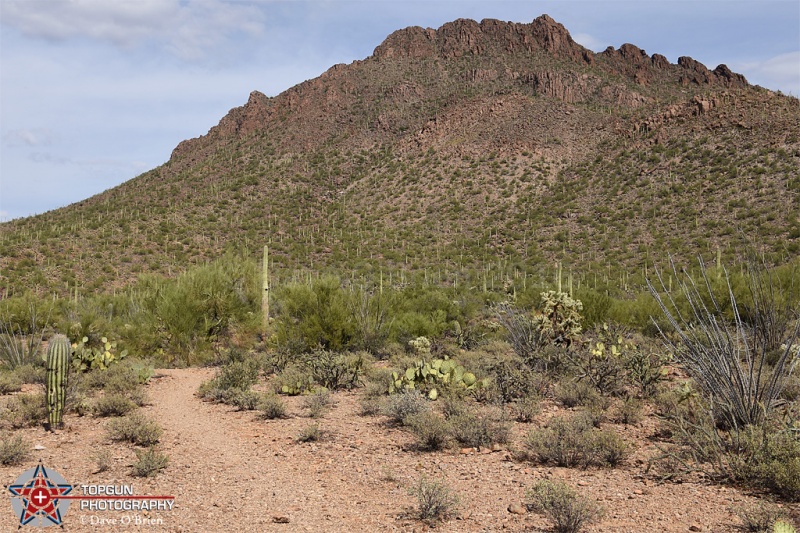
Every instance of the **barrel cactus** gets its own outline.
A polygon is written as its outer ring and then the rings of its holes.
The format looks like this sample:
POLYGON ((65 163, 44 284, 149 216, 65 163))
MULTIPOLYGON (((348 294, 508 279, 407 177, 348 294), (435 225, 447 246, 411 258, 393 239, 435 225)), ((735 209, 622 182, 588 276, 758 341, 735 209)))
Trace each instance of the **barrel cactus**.
POLYGON ((72 347, 66 335, 55 335, 50 341, 47 354, 47 362, 46 385, 49 429, 60 429, 64 427, 63 419, 69 366, 72 354, 72 347))

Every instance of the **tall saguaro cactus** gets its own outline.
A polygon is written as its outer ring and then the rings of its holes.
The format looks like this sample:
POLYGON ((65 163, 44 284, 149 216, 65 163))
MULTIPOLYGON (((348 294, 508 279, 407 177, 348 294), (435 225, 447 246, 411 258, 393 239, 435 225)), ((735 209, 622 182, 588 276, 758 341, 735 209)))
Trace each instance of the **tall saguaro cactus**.
POLYGON ((47 381, 46 385, 47 393, 48 419, 50 430, 64 428, 63 418, 69 366, 72 350, 71 345, 67 337, 59 334, 54 336, 50 341, 47 354, 47 381))
POLYGON ((263 328, 263 332, 266 337, 269 327, 269 261, 268 246, 265 245, 263 251, 262 280, 262 306, 263 328))

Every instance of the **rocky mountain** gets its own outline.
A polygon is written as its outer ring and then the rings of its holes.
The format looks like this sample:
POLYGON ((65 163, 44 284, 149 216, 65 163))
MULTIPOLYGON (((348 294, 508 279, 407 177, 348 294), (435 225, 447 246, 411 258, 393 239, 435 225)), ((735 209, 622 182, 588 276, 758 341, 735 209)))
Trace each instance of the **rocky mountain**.
POLYGON ((800 110, 797 99, 754 86, 722 64, 712 70, 687 56, 674 63, 629 44, 595 53, 576 43, 564 27, 544 14, 529 24, 459 19, 434 30, 415 27, 395 31, 366 59, 331 69, 272 98, 254 90, 245 104, 230 111, 207 135, 180 143, 165 164, 100 195, 56 211, 0 225, 0 291, 6 294, 24 291, 111 290, 149 272, 170 275, 232 249, 253 253, 269 242, 277 272, 332 270, 344 276, 392 276, 398 280, 417 271, 434 282, 451 283, 473 279, 550 278, 557 263, 580 279, 628 285, 628 280, 672 255, 680 262, 719 254, 731 265, 742 257, 742 243, 754 243, 774 262, 785 262, 800 252, 800 110))

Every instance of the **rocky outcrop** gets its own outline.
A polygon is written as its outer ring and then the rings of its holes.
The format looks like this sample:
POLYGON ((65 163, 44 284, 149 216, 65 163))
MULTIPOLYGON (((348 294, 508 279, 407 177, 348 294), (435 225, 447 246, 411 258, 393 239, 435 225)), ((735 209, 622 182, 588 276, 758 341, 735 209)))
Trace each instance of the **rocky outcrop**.
POLYGON ((384 59, 401 57, 416 58, 429 57, 450 58, 474 55, 480 55, 493 51, 501 51, 507 53, 522 51, 544 50, 557 57, 591 64, 594 60, 593 53, 575 42, 565 28, 547 15, 542 15, 529 24, 523 24, 486 19, 479 23, 473 20, 461 19, 447 23, 436 30, 413 27, 393 32, 373 53, 373 58, 384 59))
POLYGON ((259 91, 252 91, 245 106, 236 107, 227 113, 221 120, 218 125, 211 129, 207 135, 196 139, 185 140, 178 144, 171 154, 171 160, 176 160, 192 154, 206 140, 217 137, 226 138, 249 134, 260 128, 269 118, 273 100, 259 91))
POLYGON ((680 79, 682 85, 697 84, 697 85, 710 84, 715 84, 727 87, 746 87, 748 83, 743 75, 734 73, 724 64, 717 66, 713 72, 711 71, 701 63, 688 56, 683 56, 678 59, 678 65, 684 69, 680 79))
MULTIPOLYGON (((464 94, 490 97, 522 90, 525 95, 534 94, 572 104, 588 102, 624 109, 639 108, 653 101, 652 87, 666 89, 666 93, 680 90, 681 86, 738 88, 748 86, 745 78, 722 64, 712 71, 688 56, 681 57, 674 66, 661 54, 650 55, 630 42, 595 54, 574 41, 566 29, 546 14, 528 23, 517 23, 488 19, 481 21, 458 19, 435 29, 411 27, 393 32, 375 50, 370 58, 347 65, 335 65, 318 77, 295 86, 272 99, 257 91, 252 92, 246 104, 233 109, 204 136, 180 143, 173 152, 170 162, 191 165, 220 147, 250 137, 257 132, 267 132, 289 151, 310 150, 337 136, 347 135, 355 142, 367 147, 424 127, 432 108, 438 114, 459 107, 464 94), (477 86, 468 90, 454 86, 456 81, 477 86), (458 58, 471 58, 467 63, 458 58)), ((697 114, 705 114, 712 104, 705 102, 695 104, 697 114)))
POLYGON ((629 78, 641 85, 663 82, 668 83, 676 79, 683 86, 695 85, 702 86, 745 87, 749 85, 743 75, 734 73, 725 65, 720 65, 712 72, 703 64, 687 56, 683 56, 678 59, 677 65, 670 64, 666 57, 660 54, 655 54, 651 57, 633 44, 625 43, 618 50, 610 46, 598 55, 604 68, 612 72, 629 78))

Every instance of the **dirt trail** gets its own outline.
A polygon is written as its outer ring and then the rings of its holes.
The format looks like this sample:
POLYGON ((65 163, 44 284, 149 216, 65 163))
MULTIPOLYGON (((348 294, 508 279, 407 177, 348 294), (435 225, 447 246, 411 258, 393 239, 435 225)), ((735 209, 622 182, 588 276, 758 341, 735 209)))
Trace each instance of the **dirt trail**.
MULTIPOLYGON (((120 512, 82 510, 76 501, 64 519, 65 531, 110 531, 237 532, 422 531, 427 528, 409 516, 415 502, 407 489, 422 476, 444 480, 461 498, 458 515, 435 529, 443 532, 496 531, 534 531, 547 529, 548 523, 541 515, 509 513, 509 505, 523 503, 526 488, 541 478, 561 478, 606 508, 605 518, 589 531, 607 532, 662 531, 732 531, 736 521, 730 506, 754 501, 752 497, 734 489, 701 483, 655 484, 642 475, 647 457, 654 450, 646 438, 654 432, 652 421, 619 429, 636 451, 623 468, 586 470, 541 467, 513 461, 508 451, 462 453, 456 449, 433 453, 416 451, 410 433, 388 426, 383 418, 359 416, 358 392, 336 393, 334 407, 320 420, 309 419, 302 407, 302 397, 284 398, 290 416, 279 420, 260 420, 255 412, 237 412, 230 407, 203 402, 194 395, 199 385, 214 375, 212 369, 161 369, 146 387, 150 401, 142 412, 158 420, 165 430, 158 448, 170 457, 169 466, 155 478, 132 478, 130 467, 136 457, 134 448, 110 441, 106 431, 107 420, 90 416, 70 418, 66 430, 50 434, 37 427, 19 431, 26 440, 40 446, 26 467, 0 467, 0 476, 8 484, 38 461, 57 471, 73 485, 90 484, 133 485, 136 495, 169 495, 175 498, 172 511, 120 512), (317 422, 326 436, 317 443, 298 443, 295 438, 303 428, 317 422), (98 474, 93 456, 101 449, 112 453, 111 468, 98 474), (137 519, 151 527, 135 526, 137 519)), ((0 511, 0 531, 15 531, 18 522, 8 506, 0 511)), ((512 442, 519 446, 532 425, 516 423, 512 442)), ((542 418, 557 413, 555 406, 544 406, 542 418)))

